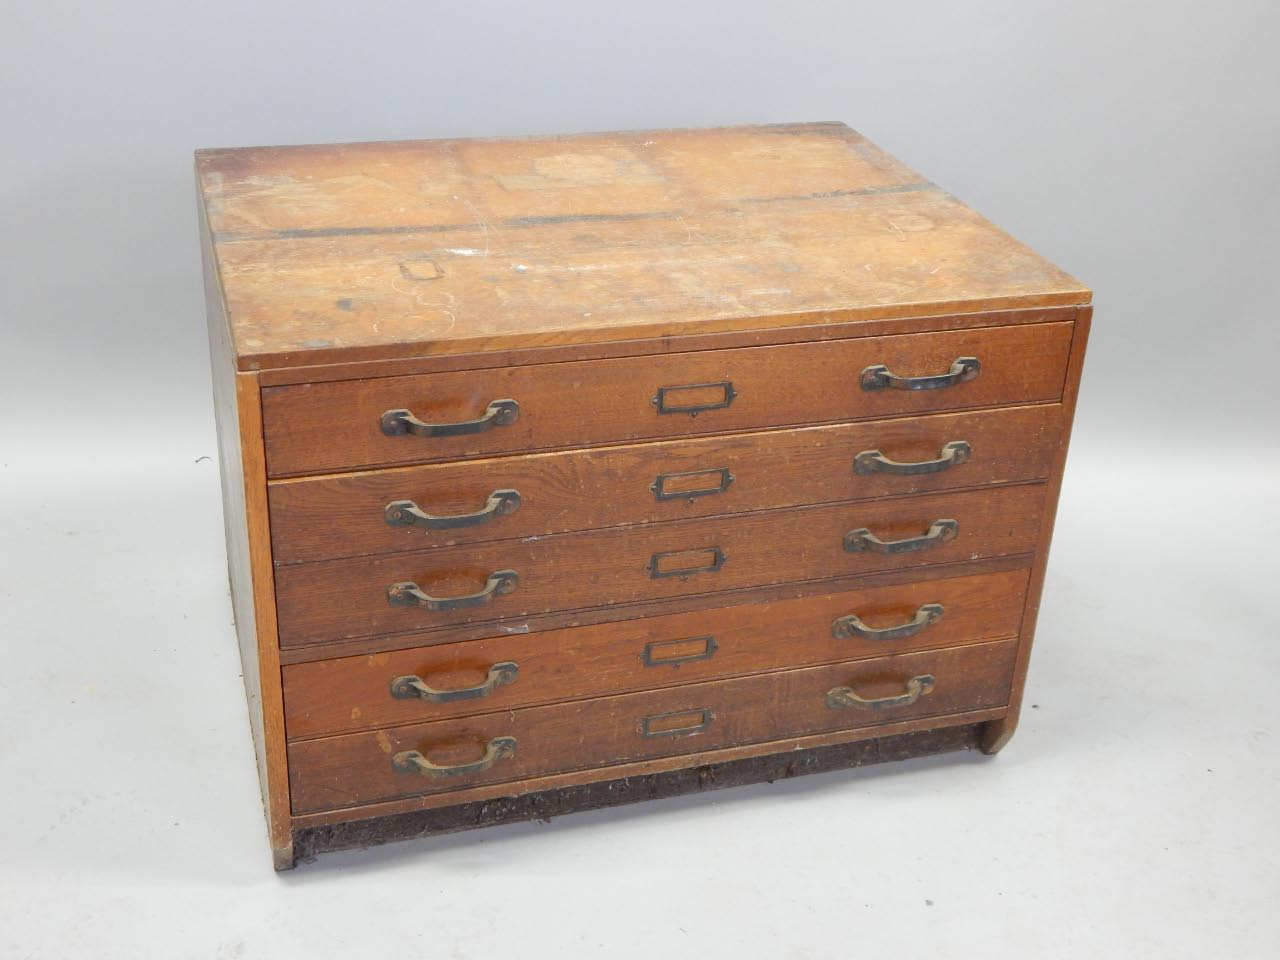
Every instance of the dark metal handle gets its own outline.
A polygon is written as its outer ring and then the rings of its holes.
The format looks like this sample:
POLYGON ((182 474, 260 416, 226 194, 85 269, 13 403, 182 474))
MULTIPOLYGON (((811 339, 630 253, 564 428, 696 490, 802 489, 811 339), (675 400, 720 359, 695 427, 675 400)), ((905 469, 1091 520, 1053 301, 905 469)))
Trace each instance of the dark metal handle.
POLYGON ((903 694, 879 698, 862 698, 849 686, 830 689, 826 696, 826 706, 833 709, 852 708, 873 711, 877 711, 914 704, 921 696, 930 692, 935 684, 935 678, 930 675, 919 675, 908 680, 903 694))
POLYGON ((952 540, 958 535, 958 521, 951 519, 941 519, 933 522, 926 533, 921 536, 894 541, 884 541, 875 536, 868 528, 862 528, 848 532, 844 538, 843 545, 845 552, 856 552, 871 551, 888 554, 901 553, 924 549, 952 540))
POLYGON ((415 582, 402 582, 390 585, 387 592, 388 602, 394 606, 424 607, 433 611, 446 611, 488 604, 495 595, 509 594, 517 588, 519 577, 515 570, 500 570, 490 574, 484 588, 477 593, 447 598, 434 597, 424 593, 415 582))
POLYGON ((489 666, 487 680, 476 686, 444 690, 432 687, 415 674, 397 677, 391 681, 390 690, 391 696, 396 699, 420 699, 433 703, 444 703, 481 698, 490 695, 499 687, 513 683, 517 680, 519 669, 516 662, 503 662, 489 666))
POLYGON ((681 499, 691 500, 698 497, 717 494, 725 492, 736 479, 727 467, 705 470, 663 474, 658 475, 649 489, 658 501, 681 499), (706 477, 709 483, 689 486, 706 477))
POLYGON ((972 450, 966 441, 953 441, 943 445, 938 459, 914 462, 900 462, 887 458, 879 449, 863 451, 856 455, 854 462, 854 473, 864 476, 879 473, 894 475, 913 475, 937 473, 963 463, 969 459, 972 450))
POLYGON ((720 571, 727 559, 725 552, 718 546, 687 550, 653 553, 647 567, 651 578, 684 577, 706 572, 714 573, 720 571), (686 558, 690 563, 672 567, 664 566, 669 562, 681 563, 686 558), (706 558, 706 562, 694 562, 706 558))
POLYGON ((832 624, 832 634, 838 639, 850 639, 856 636, 863 639, 885 641, 904 639, 915 635, 941 618, 945 612, 943 605, 933 603, 920 606, 912 620, 896 626, 881 628, 871 628, 858 616, 851 614, 836 619, 832 624))
POLYGON ((494 490, 489 496, 484 508, 473 513, 441 516, 428 514, 419 508, 412 500, 391 501, 385 508, 384 515, 387 525, 395 527, 417 526, 428 529, 450 529, 474 526, 486 523, 497 517, 512 514, 521 506, 521 495, 514 489, 494 490))
POLYGON ((417 419, 409 409, 388 410, 381 415, 380 422, 382 432, 389 436, 412 435, 422 437, 456 436, 484 432, 496 427, 508 425, 516 421, 519 415, 519 404, 513 399, 501 399, 490 402, 483 416, 472 420, 443 424, 430 424, 417 419))
POLYGON ((641 658, 645 667, 668 665, 678 667, 685 663, 711 659, 718 647, 713 635, 706 635, 697 637, 648 642, 645 647, 641 658))
POLYGON ((731 381, 718 382, 659 387, 651 401, 659 414, 675 414, 684 413, 696 417, 700 412, 718 409, 729 408, 737 394, 731 381), (720 398, 707 401, 679 403, 681 392, 695 393, 709 390, 720 392, 720 398))
POLYGON ((644 738, 693 736, 707 729, 714 718, 713 712, 708 708, 703 708, 645 717, 641 720, 641 734, 644 738))
POLYGON ((953 362, 948 373, 939 375, 914 377, 902 377, 892 374, 887 366, 881 365, 868 366, 862 370, 860 377, 861 386, 864 391, 872 391, 886 388, 915 391, 940 389, 950 387, 976 378, 980 371, 980 361, 974 357, 960 357, 953 362))
POLYGON ((444 778, 481 772, 490 768, 499 760, 515 756, 517 745, 516 739, 512 737, 496 737, 489 741, 482 757, 474 762, 452 765, 438 765, 432 762, 419 751, 407 751, 396 753, 391 760, 393 769, 401 773, 417 773, 430 778, 444 778))

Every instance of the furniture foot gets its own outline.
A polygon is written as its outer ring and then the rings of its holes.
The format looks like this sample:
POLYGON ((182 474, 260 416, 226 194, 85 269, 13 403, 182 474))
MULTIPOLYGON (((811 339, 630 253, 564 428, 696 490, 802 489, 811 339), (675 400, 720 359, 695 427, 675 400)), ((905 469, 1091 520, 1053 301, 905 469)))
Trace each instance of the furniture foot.
POLYGON ((296 863, 293 843, 291 839, 288 843, 283 846, 273 846, 273 864, 276 871, 283 871, 293 869, 296 863))
POLYGON ((989 721, 985 724, 980 743, 980 748, 984 754, 993 755, 997 753, 1005 747, 1016 731, 1018 720, 1017 715, 1010 715, 997 720, 989 721))

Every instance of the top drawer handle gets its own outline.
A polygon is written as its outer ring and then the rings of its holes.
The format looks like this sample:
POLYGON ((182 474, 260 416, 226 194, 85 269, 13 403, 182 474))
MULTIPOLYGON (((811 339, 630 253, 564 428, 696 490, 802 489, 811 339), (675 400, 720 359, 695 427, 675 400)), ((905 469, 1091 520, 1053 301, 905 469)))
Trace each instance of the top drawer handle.
POLYGON ((861 386, 864 391, 882 390, 886 388, 915 391, 940 389, 950 387, 976 378, 980 371, 980 361, 974 357, 960 357, 953 362, 948 373, 939 375, 914 377, 902 377, 892 374, 887 366, 881 365, 868 366, 862 370, 860 377, 861 386))
POLYGON ((398 436, 410 434, 421 437, 455 436, 485 432, 495 427, 508 425, 516 421, 519 415, 519 404, 513 399, 500 399, 490 402, 484 414, 477 419, 445 424, 430 424, 417 419, 409 409, 395 409, 384 412, 380 419, 381 431, 388 436, 398 436))

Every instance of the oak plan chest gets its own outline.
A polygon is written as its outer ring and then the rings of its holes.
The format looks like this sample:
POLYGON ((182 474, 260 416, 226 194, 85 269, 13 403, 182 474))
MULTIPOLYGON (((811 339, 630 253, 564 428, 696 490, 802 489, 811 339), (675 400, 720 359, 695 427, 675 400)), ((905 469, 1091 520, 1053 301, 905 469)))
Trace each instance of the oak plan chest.
POLYGON ((199 151, 197 165, 232 595, 276 867, 320 851, 951 749, 1000 750, 1016 726, 1091 311, 1089 290, 841 123, 497 140, 459 140, 199 151))

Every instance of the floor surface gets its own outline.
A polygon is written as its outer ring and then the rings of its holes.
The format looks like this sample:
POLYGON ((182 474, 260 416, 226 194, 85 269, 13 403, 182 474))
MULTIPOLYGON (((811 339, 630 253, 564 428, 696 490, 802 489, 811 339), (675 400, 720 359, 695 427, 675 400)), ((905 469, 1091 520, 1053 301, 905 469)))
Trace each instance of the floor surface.
POLYGON ((0 956, 23 958, 556 957, 870 957, 1273 958, 1280 955, 1280 756, 1274 676, 1280 667, 1275 462, 1224 489, 1220 468, 1191 461, 1171 479, 1167 459, 1129 460, 1078 444, 1070 466, 1021 730, 998 758, 965 755, 843 772, 325 857, 281 876, 270 870, 225 584, 218 486, 207 434, 119 462, 87 436, 72 460, 54 444, 38 462, 9 456, 0 473, 0 608, 4 655, 0 681, 0 956))

